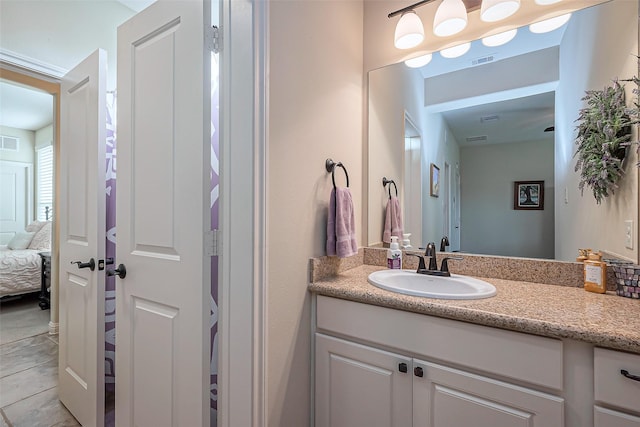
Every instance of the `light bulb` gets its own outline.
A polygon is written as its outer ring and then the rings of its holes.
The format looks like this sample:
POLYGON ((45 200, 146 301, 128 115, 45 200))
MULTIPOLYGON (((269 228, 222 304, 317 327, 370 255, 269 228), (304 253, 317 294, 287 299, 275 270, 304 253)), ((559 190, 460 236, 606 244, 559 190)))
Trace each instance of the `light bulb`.
POLYGON ((432 59, 432 54, 430 53, 428 54, 423 55, 413 58, 409 59, 405 61, 404 60, 405 65, 411 68, 419 68, 428 64, 432 59))
POLYGON ((495 47, 503 45, 509 42, 515 37, 517 33, 517 29, 512 29, 514 30, 509 30, 501 33, 486 37, 482 39, 482 44, 488 47, 495 47))
POLYGON ((424 28, 420 19, 414 11, 412 10, 404 13, 398 22, 395 30, 394 43, 395 47, 399 49, 409 49, 419 45, 424 39, 424 28))
POLYGON ((482 0, 481 9, 481 20, 487 22, 494 22, 502 20, 514 14, 520 8, 520 0, 482 0))
POLYGON ((463 43, 465 44, 458 45, 450 48, 444 49, 440 51, 442 57, 450 59, 459 57, 467 53, 471 46, 471 43, 463 43))
POLYGON ((569 14, 562 15, 542 21, 534 23, 529 26, 530 32, 538 34, 545 33, 553 31, 561 27, 568 22, 571 17, 571 13, 567 13, 569 14))
POLYGON ((466 8, 462 0, 443 0, 441 4, 439 5, 434 18, 433 29, 435 35, 442 37, 450 36, 458 33, 466 27, 467 23, 467 13, 466 8))

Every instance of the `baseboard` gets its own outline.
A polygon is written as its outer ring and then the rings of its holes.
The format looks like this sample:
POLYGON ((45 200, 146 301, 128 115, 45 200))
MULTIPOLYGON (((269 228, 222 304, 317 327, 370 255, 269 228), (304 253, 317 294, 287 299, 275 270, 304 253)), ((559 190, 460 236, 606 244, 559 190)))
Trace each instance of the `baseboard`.
POLYGON ((55 323, 50 321, 48 325, 49 325, 49 334, 52 335, 58 335, 59 331, 59 323, 55 323))

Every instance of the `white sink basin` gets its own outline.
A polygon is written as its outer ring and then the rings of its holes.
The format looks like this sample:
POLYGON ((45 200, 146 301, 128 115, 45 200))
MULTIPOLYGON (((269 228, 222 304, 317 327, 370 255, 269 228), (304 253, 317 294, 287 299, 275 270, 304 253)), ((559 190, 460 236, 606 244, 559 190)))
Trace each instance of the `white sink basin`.
POLYGON ((480 299, 494 296, 497 292, 495 287, 491 284, 475 278, 453 274, 449 277, 442 277, 419 274, 411 270, 394 270, 390 269, 377 271, 368 275, 368 282, 377 287, 394 292, 410 295, 444 299, 480 299))

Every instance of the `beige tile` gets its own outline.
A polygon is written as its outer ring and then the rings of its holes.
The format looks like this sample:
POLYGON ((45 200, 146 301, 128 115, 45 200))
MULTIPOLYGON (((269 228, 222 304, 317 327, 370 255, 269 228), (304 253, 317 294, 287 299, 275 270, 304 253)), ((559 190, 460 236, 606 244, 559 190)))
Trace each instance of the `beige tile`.
POLYGON ((58 350, 58 345, 48 338, 46 334, 44 334, 0 346, 0 378, 34 367, 53 360, 57 360, 58 350))
POLYGON ((31 296, 20 299, 1 303, 0 305, 0 344, 4 344, 48 332, 48 323, 50 319, 50 310, 41 310, 38 305, 38 299, 31 296))
POLYGON ((9 423, 8 425, 7 422, 4 417, 6 417, 5 416, 2 410, 0 410, 0 427, 9 427, 9 423))
POLYGON ((52 388, 13 404, 3 409, 8 419, 14 427, 55 427, 81 426, 58 399, 58 395, 57 388, 52 388))
POLYGON ((13 404, 32 395, 52 388, 57 385, 58 378, 57 359, 56 359, 17 373, 0 378, 0 408, 13 404))

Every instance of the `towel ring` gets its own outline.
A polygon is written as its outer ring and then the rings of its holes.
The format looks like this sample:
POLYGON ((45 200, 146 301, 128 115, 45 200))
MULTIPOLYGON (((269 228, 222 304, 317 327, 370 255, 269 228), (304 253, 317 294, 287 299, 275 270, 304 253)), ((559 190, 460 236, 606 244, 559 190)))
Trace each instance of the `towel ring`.
POLYGON ((382 180, 383 187, 386 187, 388 183, 389 185, 388 191, 389 197, 390 200, 391 198, 391 185, 392 183, 395 189, 396 197, 398 197, 398 191, 397 186, 394 180, 389 180, 385 177, 383 177, 382 180))
POLYGON ((344 171, 346 178, 346 187, 349 187, 349 177, 346 169, 344 165, 340 162, 336 163, 332 159, 328 158, 325 163, 326 170, 332 174, 332 179, 333 187, 336 188, 335 177, 335 170, 337 167, 341 167, 344 171))

